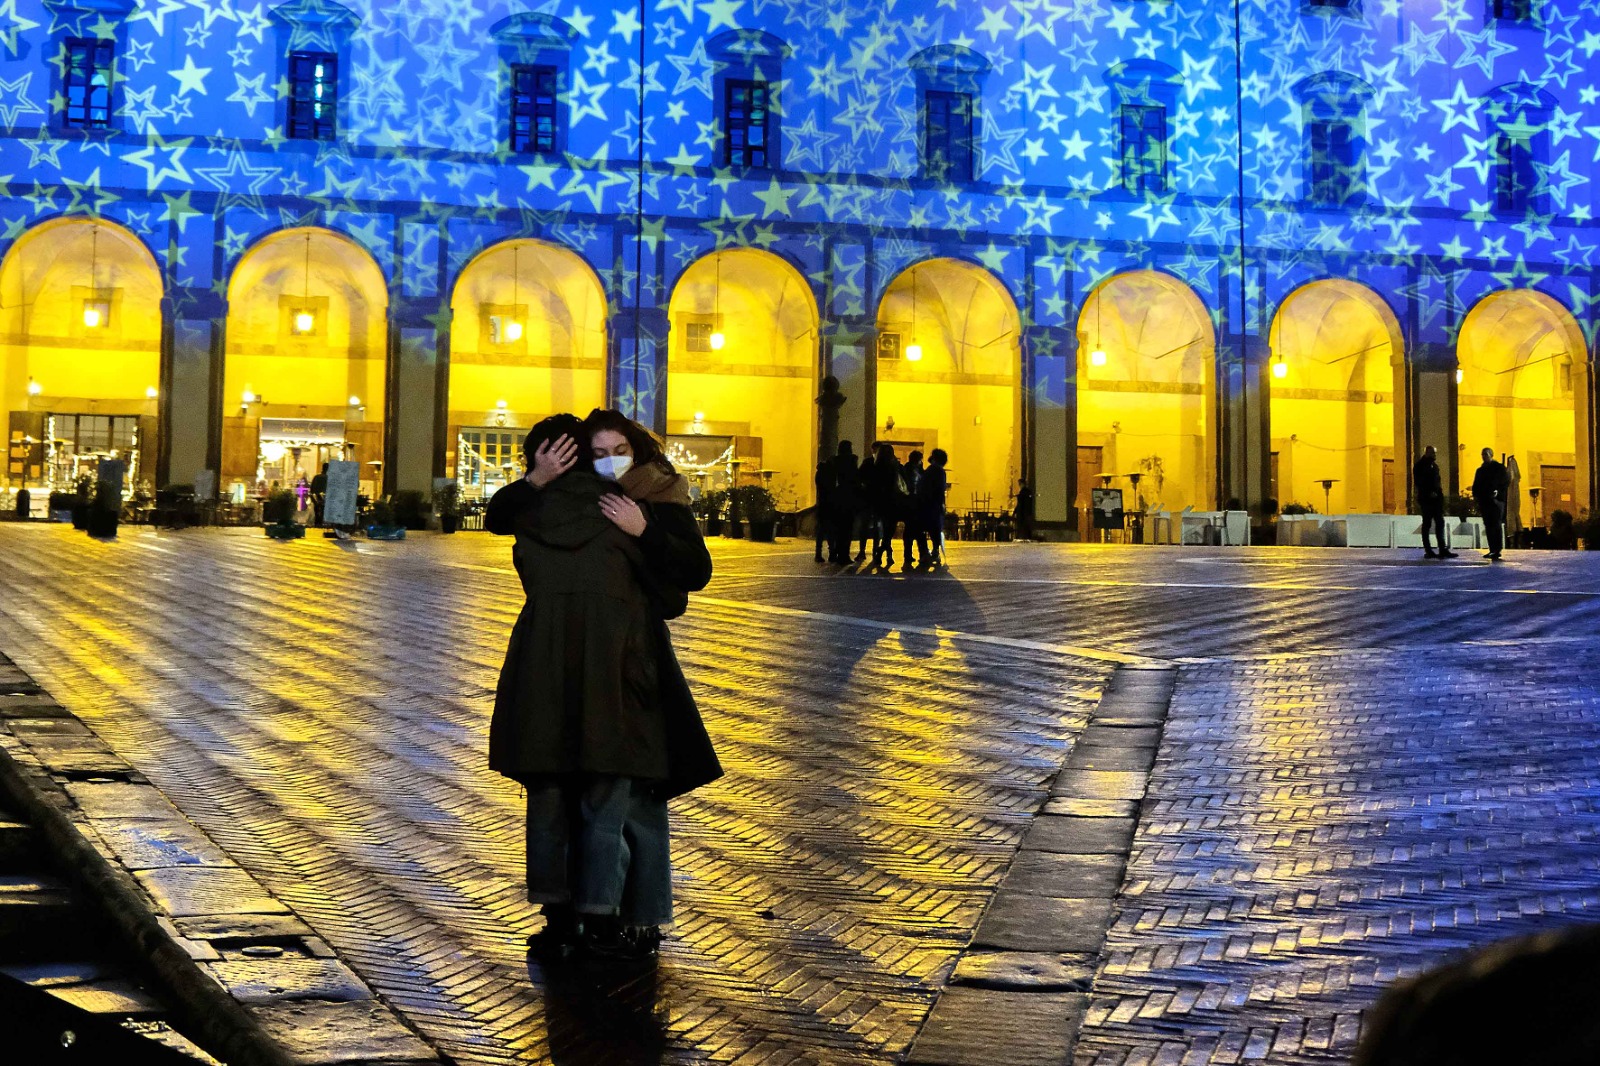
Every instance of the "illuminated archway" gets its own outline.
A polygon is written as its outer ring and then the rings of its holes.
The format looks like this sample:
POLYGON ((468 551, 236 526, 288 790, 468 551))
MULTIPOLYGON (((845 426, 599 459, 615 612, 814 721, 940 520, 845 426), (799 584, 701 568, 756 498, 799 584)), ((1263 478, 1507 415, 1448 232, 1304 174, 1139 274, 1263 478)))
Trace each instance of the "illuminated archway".
POLYGON ((1478 302, 1464 320, 1458 337, 1457 429, 1463 482, 1470 480, 1484 446, 1517 458, 1521 474, 1520 524, 1543 524, 1556 508, 1575 515, 1588 505, 1588 458, 1579 442, 1579 408, 1587 370, 1586 345, 1582 330, 1568 310, 1550 296, 1531 290, 1493 292, 1478 302), (1529 489, 1541 489, 1537 504, 1529 489))
POLYGON ((312 478, 329 459, 351 459, 361 463, 361 491, 376 496, 382 483, 383 417, 385 398, 387 284, 372 257, 352 239, 330 230, 303 226, 274 233, 249 248, 235 268, 228 286, 221 483, 224 492, 241 483, 249 493, 257 488, 292 487, 300 477, 312 478))
POLYGON ((1213 509, 1217 503, 1214 424, 1215 332, 1210 314, 1197 294, 1183 281, 1158 271, 1142 270, 1110 276, 1091 293, 1078 319, 1079 348, 1077 376, 1080 515, 1086 512, 1094 482, 1088 474, 1141 475, 1135 491, 1126 477, 1112 481, 1129 493, 1126 504, 1132 508, 1141 498, 1146 505, 1167 510, 1213 509))
POLYGON ((1315 281, 1295 290, 1283 301, 1272 324, 1269 413, 1274 493, 1280 504, 1299 502, 1336 513, 1402 513, 1406 506, 1406 477, 1403 433, 1404 344, 1399 322, 1390 307, 1372 290, 1346 279, 1315 281))
POLYGON ((815 459, 818 313, 813 293, 802 275, 779 255, 755 249, 727 249, 702 257, 687 268, 673 290, 669 306, 671 326, 668 363, 667 422, 670 450, 688 471, 703 470, 706 484, 724 482, 732 459, 740 482, 767 481, 783 507, 804 507, 811 503, 815 459))
POLYGON ((526 430, 549 414, 568 411, 582 417, 605 401, 606 298, 598 277, 581 256, 566 248, 538 240, 522 239, 499 243, 477 255, 463 270, 453 291, 450 354, 447 474, 458 478, 467 496, 492 494, 516 468, 526 430))
POLYGON ((129 490, 154 479, 157 450, 157 389, 160 377, 161 300, 163 292, 161 270, 147 248, 126 229, 103 220, 64 218, 46 222, 25 232, 6 254, 0 269, 0 314, 3 318, 4 359, 0 359, 0 389, 8 414, 8 485, 14 488, 66 488, 80 475, 93 474, 102 456, 126 460, 129 490))
POLYGON ((878 311, 876 433, 879 439, 893 443, 902 461, 911 449, 943 448, 949 455, 950 484, 949 505, 954 509, 1006 509, 1021 469, 1020 426, 1020 319, 1014 300, 999 279, 981 267, 955 259, 941 258, 921 262, 900 273, 886 290, 878 311))

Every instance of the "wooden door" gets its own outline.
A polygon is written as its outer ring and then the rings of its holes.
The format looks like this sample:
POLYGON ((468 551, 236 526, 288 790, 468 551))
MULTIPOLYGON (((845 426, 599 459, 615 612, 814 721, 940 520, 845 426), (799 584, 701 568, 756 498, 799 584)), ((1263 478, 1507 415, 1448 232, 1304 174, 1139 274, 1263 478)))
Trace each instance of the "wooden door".
POLYGON ((1100 485, 1100 475, 1103 470, 1103 448, 1099 446, 1077 446, 1077 509, 1080 537, 1087 539, 1091 531, 1089 512, 1092 489, 1100 485))
POLYGON ((1576 517, 1576 480, 1574 467, 1542 465, 1540 469, 1542 487, 1537 507, 1537 524, 1549 526, 1549 516, 1556 510, 1563 510, 1576 517))

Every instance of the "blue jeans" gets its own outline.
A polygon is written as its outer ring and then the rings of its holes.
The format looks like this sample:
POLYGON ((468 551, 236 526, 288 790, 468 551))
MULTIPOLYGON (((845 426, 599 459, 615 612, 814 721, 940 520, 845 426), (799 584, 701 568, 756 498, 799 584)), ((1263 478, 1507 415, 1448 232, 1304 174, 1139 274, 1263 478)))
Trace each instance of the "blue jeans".
POLYGON ((526 841, 528 895, 531 902, 569 904, 580 914, 619 915, 624 924, 645 926, 664 925, 672 918, 670 843, 666 802, 652 796, 646 783, 623 777, 575 777, 534 782, 528 787, 526 841))

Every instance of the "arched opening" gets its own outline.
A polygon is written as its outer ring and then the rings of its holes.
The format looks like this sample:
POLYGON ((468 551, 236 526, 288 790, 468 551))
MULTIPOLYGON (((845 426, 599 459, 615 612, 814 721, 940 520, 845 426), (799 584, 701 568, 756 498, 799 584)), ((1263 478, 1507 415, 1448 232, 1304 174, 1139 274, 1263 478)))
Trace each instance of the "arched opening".
POLYGON ((295 486, 302 477, 309 482, 327 461, 342 459, 360 462, 360 492, 376 497, 382 484, 383 416, 385 397, 387 287, 384 276, 369 254, 351 239, 330 230, 306 227, 275 232, 250 248, 235 267, 228 288, 221 489, 237 499, 295 486))
POLYGON ((920 262, 899 274, 884 293, 878 312, 876 436, 893 445, 902 462, 912 449, 943 448, 949 455, 949 506, 954 510, 998 511, 1009 509, 1011 493, 1021 472, 1020 421, 1020 319, 1014 300, 999 279, 976 265, 944 257, 920 262))
POLYGON ((1575 516, 1587 506, 1587 463, 1578 437, 1578 405, 1587 368, 1585 340, 1581 328, 1567 309, 1547 295, 1530 289, 1492 293, 1480 300, 1464 320, 1457 341, 1457 423, 1463 481, 1469 483, 1483 447, 1491 447, 1497 455, 1516 457, 1521 486, 1508 517, 1508 525, 1546 525, 1551 512, 1562 509, 1575 516))
POLYGON ((1158 271, 1144 270, 1110 276, 1091 293, 1078 319, 1078 513, 1088 515, 1090 492, 1106 474, 1127 493, 1125 504, 1129 509, 1210 510, 1217 506, 1214 427, 1215 329, 1204 303, 1185 282, 1158 271))
POLYGON ((816 460, 816 417, 818 313, 814 297, 803 276, 779 255, 755 249, 727 249, 703 257, 686 269, 671 294, 667 398, 668 447, 674 461, 704 487, 721 487, 734 480, 747 484, 766 483, 786 511, 812 503, 812 474, 816 460))
POLYGON ((77 218, 51 220, 25 232, 7 253, 0 267, 0 313, 3 317, 4 360, 0 360, 0 389, 8 414, 7 486, 13 491, 26 487, 35 498, 34 513, 44 513, 48 491, 70 491, 81 476, 95 477, 101 459, 125 461, 125 485, 129 490, 152 489, 157 451, 157 411, 160 358, 162 276, 154 257, 136 237, 113 222, 77 218))
POLYGON ((581 417, 605 402, 606 298, 598 277, 583 258, 571 250, 543 241, 522 239, 502 242, 480 253, 463 269, 453 292, 449 374, 447 475, 457 478, 466 497, 489 496, 518 472, 523 437, 533 424, 552 413, 571 412, 581 417))
POLYGON ((1396 450, 1403 447, 1403 404, 1404 344, 1398 320, 1385 302, 1372 290, 1347 280, 1322 280, 1300 287, 1283 302, 1272 324, 1270 380, 1271 492, 1280 505, 1303 503, 1323 513, 1402 513, 1406 505, 1405 470, 1396 466, 1396 450))

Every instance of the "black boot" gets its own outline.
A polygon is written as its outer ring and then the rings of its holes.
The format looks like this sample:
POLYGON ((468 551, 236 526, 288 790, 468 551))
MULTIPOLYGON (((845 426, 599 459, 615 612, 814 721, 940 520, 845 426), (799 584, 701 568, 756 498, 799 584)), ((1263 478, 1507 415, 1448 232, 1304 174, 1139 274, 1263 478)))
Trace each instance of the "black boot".
POLYGON ((545 922, 544 928, 527 938, 527 944, 530 952, 545 959, 558 960, 569 958, 577 949, 583 934, 583 924, 579 916, 570 904, 543 904, 540 909, 545 922))

